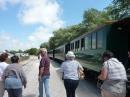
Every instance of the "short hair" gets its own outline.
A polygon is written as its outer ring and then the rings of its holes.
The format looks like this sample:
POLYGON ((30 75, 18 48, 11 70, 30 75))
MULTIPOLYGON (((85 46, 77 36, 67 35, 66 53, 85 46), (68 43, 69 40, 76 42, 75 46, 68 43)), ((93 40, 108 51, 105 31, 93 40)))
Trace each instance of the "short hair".
POLYGON ((14 63, 18 63, 19 59, 19 57, 15 55, 11 57, 11 62, 14 63))
POLYGON ((110 59, 110 58, 114 57, 114 54, 110 51, 105 51, 102 56, 103 58, 106 57, 110 59))
POLYGON ((6 53, 2 53, 0 56, 0 61, 3 62, 8 58, 8 54, 6 53))

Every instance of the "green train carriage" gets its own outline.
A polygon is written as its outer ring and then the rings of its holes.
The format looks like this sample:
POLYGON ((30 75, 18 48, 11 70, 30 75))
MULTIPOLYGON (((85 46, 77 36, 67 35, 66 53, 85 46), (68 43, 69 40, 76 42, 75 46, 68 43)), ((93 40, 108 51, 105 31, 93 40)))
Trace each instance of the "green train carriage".
POLYGON ((128 54, 127 56, 128 50, 129 48, 130 50, 130 39, 129 41, 130 35, 130 17, 117 21, 106 25, 104 25, 99 27, 90 32, 80 36, 74 39, 68 43, 64 44, 61 46, 60 46, 54 50, 53 51, 53 58, 59 60, 64 61, 65 57, 65 53, 70 50, 74 52, 76 56, 76 58, 82 65, 87 71, 87 75, 89 75, 92 77, 93 74, 96 78, 98 74, 99 73, 102 66, 101 57, 102 53, 107 50, 109 50, 113 52, 116 58, 118 58, 124 65, 127 69, 129 67, 128 64, 125 64, 128 59, 128 54))

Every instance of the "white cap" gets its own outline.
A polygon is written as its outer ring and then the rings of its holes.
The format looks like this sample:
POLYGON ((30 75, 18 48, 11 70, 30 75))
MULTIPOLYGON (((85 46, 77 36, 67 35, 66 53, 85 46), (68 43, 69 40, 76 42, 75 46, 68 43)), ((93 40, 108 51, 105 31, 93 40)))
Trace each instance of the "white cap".
POLYGON ((66 55, 66 57, 71 57, 75 58, 74 52, 70 51, 68 51, 66 55))

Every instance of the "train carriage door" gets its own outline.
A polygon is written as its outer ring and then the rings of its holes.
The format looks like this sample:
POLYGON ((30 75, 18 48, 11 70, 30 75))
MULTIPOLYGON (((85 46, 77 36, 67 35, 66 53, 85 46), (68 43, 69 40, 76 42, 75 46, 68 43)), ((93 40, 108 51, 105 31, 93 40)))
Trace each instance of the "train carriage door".
POLYGON ((114 54, 116 58, 117 58, 122 62, 123 62, 124 65, 127 60, 128 56, 128 55, 127 53, 129 48, 127 47, 130 47, 130 42, 129 44, 130 40, 129 42, 130 36, 130 27, 129 29, 130 23, 130 18, 126 18, 126 19, 121 20, 112 24, 111 29, 110 27, 110 32, 108 33, 107 40, 107 49, 112 51, 114 54))
POLYGON ((70 43, 69 43, 65 45, 65 55, 70 49, 70 43))

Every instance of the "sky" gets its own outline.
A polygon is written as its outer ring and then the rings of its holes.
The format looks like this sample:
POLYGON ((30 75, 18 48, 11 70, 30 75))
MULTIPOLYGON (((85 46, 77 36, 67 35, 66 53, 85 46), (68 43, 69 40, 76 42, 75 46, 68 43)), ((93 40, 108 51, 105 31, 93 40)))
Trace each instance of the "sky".
POLYGON ((83 18, 83 14, 85 10, 87 10, 91 8, 94 8, 98 10, 102 10, 110 4, 111 4, 112 0, 0 0, 0 51, 9 50, 20 50, 18 49, 25 50, 31 48, 39 48, 40 44, 48 41, 50 37, 54 36, 53 35, 53 31, 57 30, 60 28, 65 28, 63 27, 74 25, 82 22, 83 18))

